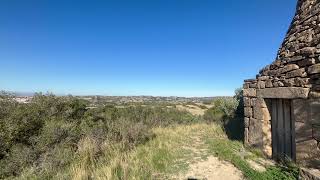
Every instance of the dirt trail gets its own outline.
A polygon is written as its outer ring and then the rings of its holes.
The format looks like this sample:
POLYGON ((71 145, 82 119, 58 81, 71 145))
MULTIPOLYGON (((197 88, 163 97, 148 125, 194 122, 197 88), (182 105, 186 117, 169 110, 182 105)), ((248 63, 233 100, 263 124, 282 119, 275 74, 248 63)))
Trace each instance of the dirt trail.
POLYGON ((228 162, 220 160, 216 157, 212 156, 207 156, 207 151, 205 143, 198 137, 192 137, 193 143, 185 147, 185 149, 191 150, 193 155, 192 160, 188 162, 189 167, 187 171, 176 176, 172 179, 186 180, 190 179, 191 180, 195 180, 193 179, 200 180, 239 180, 244 179, 241 171, 236 168, 235 166, 228 162))

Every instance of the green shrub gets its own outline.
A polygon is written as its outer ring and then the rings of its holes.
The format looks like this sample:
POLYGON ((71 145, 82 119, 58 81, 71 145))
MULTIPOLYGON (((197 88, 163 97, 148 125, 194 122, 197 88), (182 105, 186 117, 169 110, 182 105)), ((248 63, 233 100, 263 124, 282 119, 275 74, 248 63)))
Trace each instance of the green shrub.
POLYGON ((235 92, 235 96, 233 97, 226 97, 215 99, 213 102, 214 107, 213 107, 206 111, 203 117, 206 121, 210 122, 214 122, 224 127, 226 133, 230 139, 237 140, 243 140, 243 133, 244 135, 243 128, 244 130, 243 123, 244 125, 243 118, 244 117, 243 110, 244 109, 243 105, 242 90, 238 88, 235 92))
POLYGON ((204 119, 211 122, 216 122, 222 124, 224 124, 226 120, 227 120, 234 117, 235 115, 236 110, 239 104, 239 101, 235 98, 217 98, 219 99, 215 99, 213 102, 214 107, 213 107, 206 111, 206 112, 204 115, 204 119))
POLYGON ((155 136, 151 131, 152 127, 169 126, 176 124, 189 124, 201 120, 187 112, 182 112, 173 108, 168 108, 162 105, 144 106, 126 106, 119 108, 111 105, 107 106, 103 106, 93 109, 87 109, 88 102, 71 96, 63 97, 58 97, 51 94, 36 94, 31 102, 27 104, 19 104, 12 100, 12 95, 0 92, 0 179, 11 177, 22 177, 26 179, 70 179, 70 167, 79 166, 87 172, 91 172, 86 167, 93 167, 87 157, 98 159, 103 155, 106 163, 112 158, 112 152, 102 152, 102 148, 114 145, 119 143, 121 151, 128 151, 140 144, 145 143, 155 136), (95 142, 89 147, 94 147, 94 152, 91 156, 84 153, 92 150, 83 151, 84 146, 83 142, 95 142), (89 138, 91 141, 84 141, 89 138))

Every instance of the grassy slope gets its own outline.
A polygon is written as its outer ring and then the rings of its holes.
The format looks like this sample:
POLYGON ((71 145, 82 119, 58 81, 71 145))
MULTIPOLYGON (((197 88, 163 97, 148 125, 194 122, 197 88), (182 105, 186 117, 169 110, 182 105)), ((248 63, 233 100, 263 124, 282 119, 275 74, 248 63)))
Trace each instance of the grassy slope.
POLYGON ((84 156, 78 165, 74 166, 70 169, 73 179, 85 179, 90 176, 95 179, 169 179, 177 174, 177 173, 187 171, 188 167, 188 162, 192 161, 194 154, 188 148, 193 142, 195 137, 200 138, 204 143, 206 147, 200 147, 207 149, 207 153, 203 154, 203 159, 210 155, 215 155, 222 159, 232 163, 243 172, 244 176, 248 179, 295 179, 295 177, 285 169, 277 167, 269 167, 266 172, 261 173, 252 169, 245 160, 247 158, 256 158, 252 155, 244 157, 238 153, 244 149, 241 143, 236 141, 231 141, 226 138, 221 128, 213 125, 201 124, 185 125, 170 128, 161 128, 153 129, 157 136, 151 141, 138 147, 129 153, 122 153, 118 150, 116 145, 107 150, 113 150, 113 157, 111 162, 106 163, 103 159, 95 160, 90 160, 90 149, 88 146, 88 142, 84 144, 89 151, 84 156))

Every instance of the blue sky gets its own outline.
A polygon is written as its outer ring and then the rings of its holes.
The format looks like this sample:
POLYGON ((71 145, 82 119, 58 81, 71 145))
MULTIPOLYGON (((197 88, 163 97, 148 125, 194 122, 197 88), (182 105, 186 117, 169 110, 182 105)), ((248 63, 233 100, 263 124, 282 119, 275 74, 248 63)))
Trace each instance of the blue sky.
POLYGON ((235 89, 242 86, 243 79, 254 77, 263 66, 271 63, 274 59, 294 14, 296 2, 292 0, 270 0, 266 1, 248 0, 234 0, 224 1, 202 0, 64 0, 0 0, 0 89, 4 90, 25 92, 48 91, 58 94, 67 94, 84 95, 88 94, 111 95, 208 96, 232 95, 235 89))

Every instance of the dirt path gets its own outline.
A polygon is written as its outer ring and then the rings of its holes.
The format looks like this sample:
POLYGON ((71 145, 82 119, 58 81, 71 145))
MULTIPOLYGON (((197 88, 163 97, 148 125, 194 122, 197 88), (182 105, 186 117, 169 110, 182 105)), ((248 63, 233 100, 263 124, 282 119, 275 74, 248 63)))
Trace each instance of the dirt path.
POLYGON ((196 179, 197 180, 234 180, 239 180, 243 179, 242 172, 235 167, 235 166, 228 162, 220 160, 216 157, 212 156, 208 156, 207 150, 205 143, 197 136, 193 136, 193 143, 189 145, 184 147, 184 148, 192 151, 193 156, 192 160, 187 163, 189 167, 187 171, 180 174, 172 178, 175 179, 188 180, 188 179, 192 180, 196 179))

